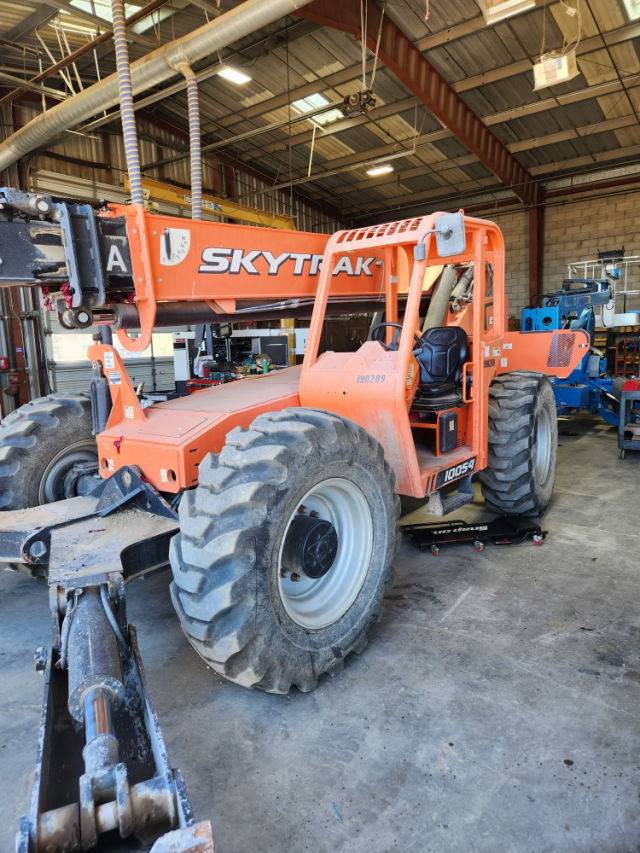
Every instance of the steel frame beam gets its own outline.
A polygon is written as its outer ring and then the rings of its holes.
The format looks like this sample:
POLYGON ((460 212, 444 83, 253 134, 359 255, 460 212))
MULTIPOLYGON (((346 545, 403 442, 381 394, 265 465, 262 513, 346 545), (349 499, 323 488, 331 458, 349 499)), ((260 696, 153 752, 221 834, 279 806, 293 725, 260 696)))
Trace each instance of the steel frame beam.
POLYGON ((528 268, 529 280, 528 289, 530 306, 537 305, 537 299, 543 292, 544 231, 545 223, 544 191, 540 195, 540 203, 530 208, 528 212, 529 222, 528 268))
MULTIPOLYGON (((444 126, 450 129, 460 141, 527 205, 536 204, 539 189, 527 171, 469 108, 448 83, 420 52, 389 17, 385 16, 381 21, 381 9, 369 0, 368 7, 366 41, 370 50, 375 51, 379 29, 380 33, 379 59, 412 93, 418 97, 444 126)), ((335 0, 316 0, 296 13, 321 25, 340 30, 361 38, 359 4, 339 2, 335 0)))

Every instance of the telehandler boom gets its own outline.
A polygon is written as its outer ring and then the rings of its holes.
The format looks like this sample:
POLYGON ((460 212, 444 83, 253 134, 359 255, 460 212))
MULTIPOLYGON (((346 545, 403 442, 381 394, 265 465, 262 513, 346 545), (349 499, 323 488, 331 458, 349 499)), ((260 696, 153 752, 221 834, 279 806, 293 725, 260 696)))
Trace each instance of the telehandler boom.
POLYGON ((428 500, 431 513, 444 514, 473 499, 472 477, 478 474, 489 507, 506 515, 540 515, 550 502, 555 474, 558 421, 548 375, 565 377, 578 364, 590 344, 582 330, 524 335, 507 331, 504 241, 495 223, 458 214, 437 213, 323 236, 155 216, 139 205, 108 205, 100 209, 7 190, 0 191, 0 284, 44 286, 70 328, 102 327, 88 352, 93 366, 91 398, 51 395, 20 408, 0 425, 0 559, 16 568, 48 576, 54 631, 39 755, 49 757, 56 747, 53 729, 84 733, 86 748, 63 786, 55 781, 56 761, 47 760, 39 770, 31 815, 23 824, 23 850, 92 848, 114 833, 143 840, 170 827, 191 827, 179 777, 169 770, 141 678, 133 630, 126 622, 123 580, 171 559, 171 597, 187 639, 210 667, 234 683, 278 693, 312 690, 321 674, 338 672, 349 653, 362 650, 389 584, 398 533, 399 495, 428 500), (296 366, 143 408, 108 329, 116 328, 121 349, 143 351, 158 324, 305 315, 311 316, 304 362, 296 366), (377 312, 368 339, 354 352, 320 351, 323 325, 328 312, 377 312), (132 732, 143 733, 148 763, 137 766, 132 732), (80 455, 95 434, 96 463, 80 455), (25 510, 52 497, 64 500, 25 510), (87 654, 87 636, 100 655, 87 654))

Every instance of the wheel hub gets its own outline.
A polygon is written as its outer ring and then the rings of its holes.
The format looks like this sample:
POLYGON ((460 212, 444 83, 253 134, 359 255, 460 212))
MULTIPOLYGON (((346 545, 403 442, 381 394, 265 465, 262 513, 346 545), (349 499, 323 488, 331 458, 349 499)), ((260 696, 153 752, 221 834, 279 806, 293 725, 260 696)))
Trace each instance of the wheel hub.
POLYGON ((39 502, 43 504, 52 502, 88 492, 80 490, 78 479, 87 472, 82 467, 89 465, 95 468, 96 462, 96 451, 86 446, 86 442, 80 442, 63 450, 50 462, 42 477, 39 488, 39 502))
POLYGON ((286 526, 278 556, 277 577, 280 599, 289 617, 298 625, 308 630, 317 630, 332 624, 344 616, 356 599, 366 579, 371 560, 374 536, 372 513, 368 502, 362 491, 353 481, 339 477, 332 477, 316 483, 299 501, 286 526))
POLYGON ((283 550, 282 559, 282 567, 285 571, 315 579, 322 577, 330 570, 334 562, 338 549, 338 537, 335 527, 330 521, 300 513, 293 519, 288 531, 283 550))

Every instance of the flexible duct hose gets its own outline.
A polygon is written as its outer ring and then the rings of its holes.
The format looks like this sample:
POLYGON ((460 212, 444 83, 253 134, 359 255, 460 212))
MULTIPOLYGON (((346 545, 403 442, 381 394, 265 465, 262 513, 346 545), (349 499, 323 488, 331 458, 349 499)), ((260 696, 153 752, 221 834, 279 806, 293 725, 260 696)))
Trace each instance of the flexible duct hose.
MULTIPOLYGON (((191 32, 154 50, 132 64, 131 75, 135 93, 143 93, 151 87, 159 86, 175 74, 174 66, 176 62, 186 61, 192 64, 211 56, 228 45, 233 44, 309 4, 311 0, 245 0, 240 4, 191 32)), ((0 171, 8 168, 21 157, 38 148, 45 147, 61 134, 118 103, 118 81, 115 73, 77 93, 75 97, 66 99, 59 104, 38 115, 0 144, 0 171)))
POLYGON ((198 85, 196 75, 187 63, 180 63, 177 67, 184 76, 186 81, 187 100, 188 108, 190 159, 191 201, 192 219, 198 220, 202 219, 202 171, 201 138, 198 85))
POLYGON ((120 102, 124 145, 132 203, 142 205, 143 197, 139 151, 133 103, 133 98, 126 30, 124 0, 111 0, 111 4, 113 23, 113 38, 115 53, 118 87, 120 102))

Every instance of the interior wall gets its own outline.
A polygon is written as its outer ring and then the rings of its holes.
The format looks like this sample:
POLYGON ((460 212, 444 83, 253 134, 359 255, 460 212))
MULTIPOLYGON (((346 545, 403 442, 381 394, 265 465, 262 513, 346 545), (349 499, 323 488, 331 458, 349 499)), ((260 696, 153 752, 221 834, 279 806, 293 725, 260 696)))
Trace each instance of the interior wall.
MULTIPOLYGON (((567 275, 569 263, 581 260, 596 259, 598 250, 625 248, 625 256, 640 255, 640 189, 602 193, 588 198, 570 197, 552 200, 545 209, 545 221, 543 263, 545 292, 558 289, 567 275)), ((510 316, 519 317, 522 308, 528 305, 528 214, 524 211, 511 211, 486 210, 478 215, 496 222, 503 232, 506 246, 506 280, 510 316)))
MULTIPOLYGON (((43 189, 39 186, 41 175, 54 175, 63 180, 68 179, 73 188, 63 194, 84 199, 97 198, 118 201, 127 197, 122 188, 127 165, 121 133, 106 133, 99 130, 89 135, 71 133, 45 151, 26 159, 29 186, 22 189, 43 189)), ((242 203, 270 213, 293 215, 298 229, 320 233, 331 233, 346 224, 330 212, 315 205, 296 192, 273 191, 269 182, 239 167, 227 167, 214 155, 203 157, 203 191, 230 197, 241 196, 242 203)), ((184 152, 186 144, 184 139, 162 127, 157 127, 147 120, 138 119, 137 124, 142 164, 149 163, 184 152)), ((188 187, 190 183, 189 158, 144 172, 147 177, 188 187)), ((17 111, 21 127, 40 113, 34 105, 21 104, 17 111)))
POLYGON ((528 214, 524 211, 518 211, 505 213, 487 211, 482 216, 495 222, 501 228, 505 241, 505 279, 509 309, 509 316, 519 316, 521 311, 528 303, 528 214))
POLYGON ((569 200, 547 208, 545 222, 544 278, 546 290, 551 290, 560 285, 567 272, 567 264, 577 260, 596 259, 598 250, 625 248, 625 256, 640 255, 640 191, 636 190, 615 195, 569 200))

